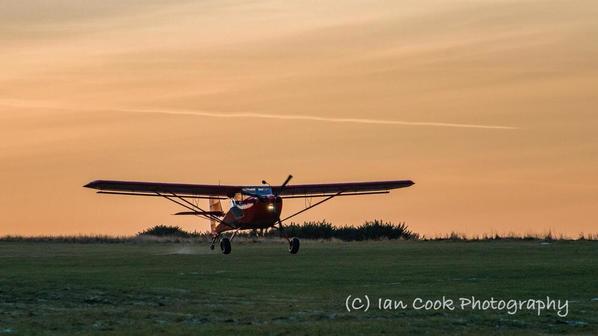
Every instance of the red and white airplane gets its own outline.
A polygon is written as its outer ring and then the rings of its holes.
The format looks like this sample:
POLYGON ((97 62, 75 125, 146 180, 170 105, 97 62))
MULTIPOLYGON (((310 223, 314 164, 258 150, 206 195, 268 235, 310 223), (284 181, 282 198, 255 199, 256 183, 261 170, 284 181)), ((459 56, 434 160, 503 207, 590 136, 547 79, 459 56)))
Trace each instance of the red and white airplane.
POLYGON ((333 198, 341 196, 353 196, 389 193, 393 189, 402 188, 411 186, 415 183, 409 180, 314 184, 288 185, 293 175, 289 175, 281 186, 271 186, 265 181, 259 186, 209 185, 99 180, 88 183, 85 187, 99 190, 101 194, 147 196, 163 197, 189 210, 180 212, 175 215, 193 215, 211 220, 211 230, 212 240, 209 248, 214 249, 215 242, 222 236, 220 246, 223 253, 228 255, 231 251, 231 241, 239 230, 261 230, 278 226, 279 233, 289 242, 289 251, 292 255, 299 251, 300 242, 298 238, 290 238, 284 233, 283 222, 333 198), (289 198, 324 198, 319 201, 281 219, 283 200, 289 198), (209 203, 209 210, 204 210, 190 199, 207 199, 209 203), (231 205, 228 211, 224 213, 220 200, 229 199, 231 205), (234 231, 229 238, 222 234, 227 231, 234 231))

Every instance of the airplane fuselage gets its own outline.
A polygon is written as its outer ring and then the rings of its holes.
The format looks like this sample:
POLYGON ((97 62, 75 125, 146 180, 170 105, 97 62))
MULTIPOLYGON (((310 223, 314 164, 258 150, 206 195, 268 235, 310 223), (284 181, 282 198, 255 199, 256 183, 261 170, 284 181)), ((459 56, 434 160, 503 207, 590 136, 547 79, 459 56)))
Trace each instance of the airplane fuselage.
POLYGON ((236 229, 255 229, 268 228, 274 226, 279 219, 282 209, 282 198, 272 194, 258 197, 249 197, 240 201, 232 201, 232 206, 224 217, 221 224, 217 227, 217 231, 226 231, 236 229))

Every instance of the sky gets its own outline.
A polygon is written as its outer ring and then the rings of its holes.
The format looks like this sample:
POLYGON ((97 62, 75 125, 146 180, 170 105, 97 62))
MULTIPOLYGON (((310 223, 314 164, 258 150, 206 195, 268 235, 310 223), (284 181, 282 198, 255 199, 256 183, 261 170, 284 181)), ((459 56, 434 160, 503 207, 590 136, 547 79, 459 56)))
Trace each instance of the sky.
MULTIPOLYGON (((99 195, 81 186, 94 179, 111 179, 214 184, 259 184, 262 179, 278 185, 291 173, 295 184, 396 179, 412 179, 416 185, 384 195, 339 198, 297 217, 296 221, 326 219, 336 225, 358 225, 373 218, 406 223, 412 230, 426 235, 502 233, 558 233, 572 236, 598 232, 598 5, 597 1, 496 1, 378 1, 374 0, 274 1, 208 0, 194 1, 122 0, 89 1, 63 0, 0 1, 0 187, 0 235, 133 234, 156 224, 178 225, 188 230, 206 231, 210 224, 200 219, 175 217, 176 205, 160 199, 99 195)), ((305 207, 301 199, 284 203, 286 214, 305 207)))

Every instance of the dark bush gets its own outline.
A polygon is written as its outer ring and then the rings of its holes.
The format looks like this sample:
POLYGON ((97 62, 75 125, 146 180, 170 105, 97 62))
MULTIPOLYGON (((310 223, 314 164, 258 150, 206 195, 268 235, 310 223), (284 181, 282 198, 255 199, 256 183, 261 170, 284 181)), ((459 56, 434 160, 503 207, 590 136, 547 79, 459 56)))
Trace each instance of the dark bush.
POLYGON ((405 223, 395 224, 388 222, 384 222, 380 220, 369 221, 360 226, 356 227, 345 226, 343 227, 335 227, 324 220, 319 222, 305 222, 303 225, 292 223, 286 226, 285 230, 288 236, 309 239, 329 239, 334 238, 346 241, 380 240, 383 239, 417 239, 418 235, 409 230, 405 223))
POLYGON ((285 230, 288 236, 309 239, 330 239, 334 237, 335 229, 332 225, 324 220, 319 222, 304 222, 302 225, 293 223, 289 225, 285 226, 285 230))
POLYGON ((192 235, 180 228, 181 227, 175 226, 158 225, 141 232, 137 234, 139 236, 146 235, 160 237, 171 237, 186 238, 190 238, 192 235))

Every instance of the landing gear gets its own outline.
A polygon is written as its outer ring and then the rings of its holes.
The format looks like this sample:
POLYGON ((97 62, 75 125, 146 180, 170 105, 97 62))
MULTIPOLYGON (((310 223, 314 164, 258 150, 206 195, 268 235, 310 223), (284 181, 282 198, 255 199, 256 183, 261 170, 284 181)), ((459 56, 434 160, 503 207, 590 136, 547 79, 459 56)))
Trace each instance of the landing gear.
POLYGON ((289 252, 292 254, 296 254, 298 251, 300 247, 300 241, 298 238, 294 237, 289 240, 289 252))
POLYGON ((281 221, 278 222, 279 226, 278 227, 280 236, 288 241, 289 245, 289 251, 291 254, 295 254, 298 252, 300 245, 300 241, 297 237, 289 238, 288 236, 284 231, 284 229, 281 221))
POLYGON ((218 237, 218 235, 213 235, 212 238, 210 245, 210 250, 214 250, 215 246, 215 243, 218 237))
POLYGON ((230 254, 231 250, 231 243, 229 238, 225 237, 223 237, 220 241, 220 247, 222 251, 223 254, 230 254))

